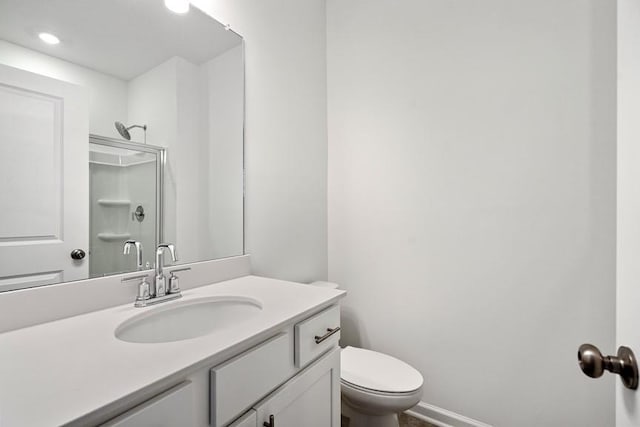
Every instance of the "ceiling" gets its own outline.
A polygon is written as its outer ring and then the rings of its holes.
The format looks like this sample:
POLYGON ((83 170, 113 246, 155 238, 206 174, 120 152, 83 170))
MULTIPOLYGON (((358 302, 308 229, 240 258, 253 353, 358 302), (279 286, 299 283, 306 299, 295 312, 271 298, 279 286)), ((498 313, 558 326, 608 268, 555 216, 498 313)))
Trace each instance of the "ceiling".
POLYGON ((187 15, 178 15, 165 8, 162 0, 0 0, 0 38, 15 44, 126 80, 131 79, 175 56, 179 56, 195 64, 200 64, 241 43, 242 38, 193 6, 187 15), (39 32, 50 32, 61 39, 60 45, 47 45, 38 38, 39 32))

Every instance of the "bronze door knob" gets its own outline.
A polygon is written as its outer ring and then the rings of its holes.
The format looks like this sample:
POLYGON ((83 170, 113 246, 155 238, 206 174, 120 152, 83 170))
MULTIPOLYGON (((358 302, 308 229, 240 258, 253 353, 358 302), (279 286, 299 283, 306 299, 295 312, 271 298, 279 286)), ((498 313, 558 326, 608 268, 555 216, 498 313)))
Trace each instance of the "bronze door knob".
POLYGON ((578 354, 578 358, 580 367, 587 376, 594 378, 598 378, 603 375, 605 370, 620 375, 620 376, 625 387, 635 390, 638 386, 638 368, 635 356, 630 348, 622 346, 618 348, 617 356, 603 356, 597 347, 591 344, 583 344, 579 347, 578 354))

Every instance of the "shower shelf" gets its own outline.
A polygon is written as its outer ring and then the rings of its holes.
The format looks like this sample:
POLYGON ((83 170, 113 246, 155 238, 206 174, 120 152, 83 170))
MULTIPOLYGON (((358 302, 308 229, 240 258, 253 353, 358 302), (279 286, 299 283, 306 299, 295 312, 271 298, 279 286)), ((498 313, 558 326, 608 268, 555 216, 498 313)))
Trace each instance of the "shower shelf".
POLYGON ((106 241, 120 241, 129 239, 132 235, 129 233, 110 233, 104 232, 106 233, 98 233, 97 237, 101 240, 106 241))
POLYGON ((97 203, 102 206, 111 206, 115 207, 122 206, 128 206, 132 205, 130 200, 118 199, 99 199, 98 198, 97 203))

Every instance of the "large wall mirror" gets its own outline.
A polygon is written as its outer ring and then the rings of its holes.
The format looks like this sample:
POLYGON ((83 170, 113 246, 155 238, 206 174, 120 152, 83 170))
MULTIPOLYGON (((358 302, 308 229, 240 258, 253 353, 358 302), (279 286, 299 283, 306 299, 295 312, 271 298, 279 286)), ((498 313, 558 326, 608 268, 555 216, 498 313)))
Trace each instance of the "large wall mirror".
POLYGON ((244 67, 242 38, 195 7, 180 15, 165 8, 163 0, 0 0, 0 269, 0 292, 152 268, 156 246, 162 241, 176 244, 180 264, 243 255, 243 187, 244 67), (124 254, 124 243, 130 240, 141 243, 143 258, 138 260, 134 251, 124 254))

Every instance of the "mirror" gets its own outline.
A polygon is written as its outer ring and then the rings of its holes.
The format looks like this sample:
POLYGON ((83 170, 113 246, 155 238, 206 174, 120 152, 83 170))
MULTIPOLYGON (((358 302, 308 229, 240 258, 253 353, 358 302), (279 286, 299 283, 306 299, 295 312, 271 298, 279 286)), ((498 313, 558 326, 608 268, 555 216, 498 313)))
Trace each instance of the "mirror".
POLYGON ((4 203, 0 213, 0 292, 151 268, 157 244, 164 241, 176 244, 180 264, 244 254, 243 219, 243 192, 244 65, 242 37, 193 6, 187 14, 174 14, 159 0, 0 0, 0 198, 4 203), (126 240, 142 242, 142 263, 139 267, 136 253, 123 254, 126 240), (44 33, 56 36, 58 43, 48 44, 39 36, 44 33))

